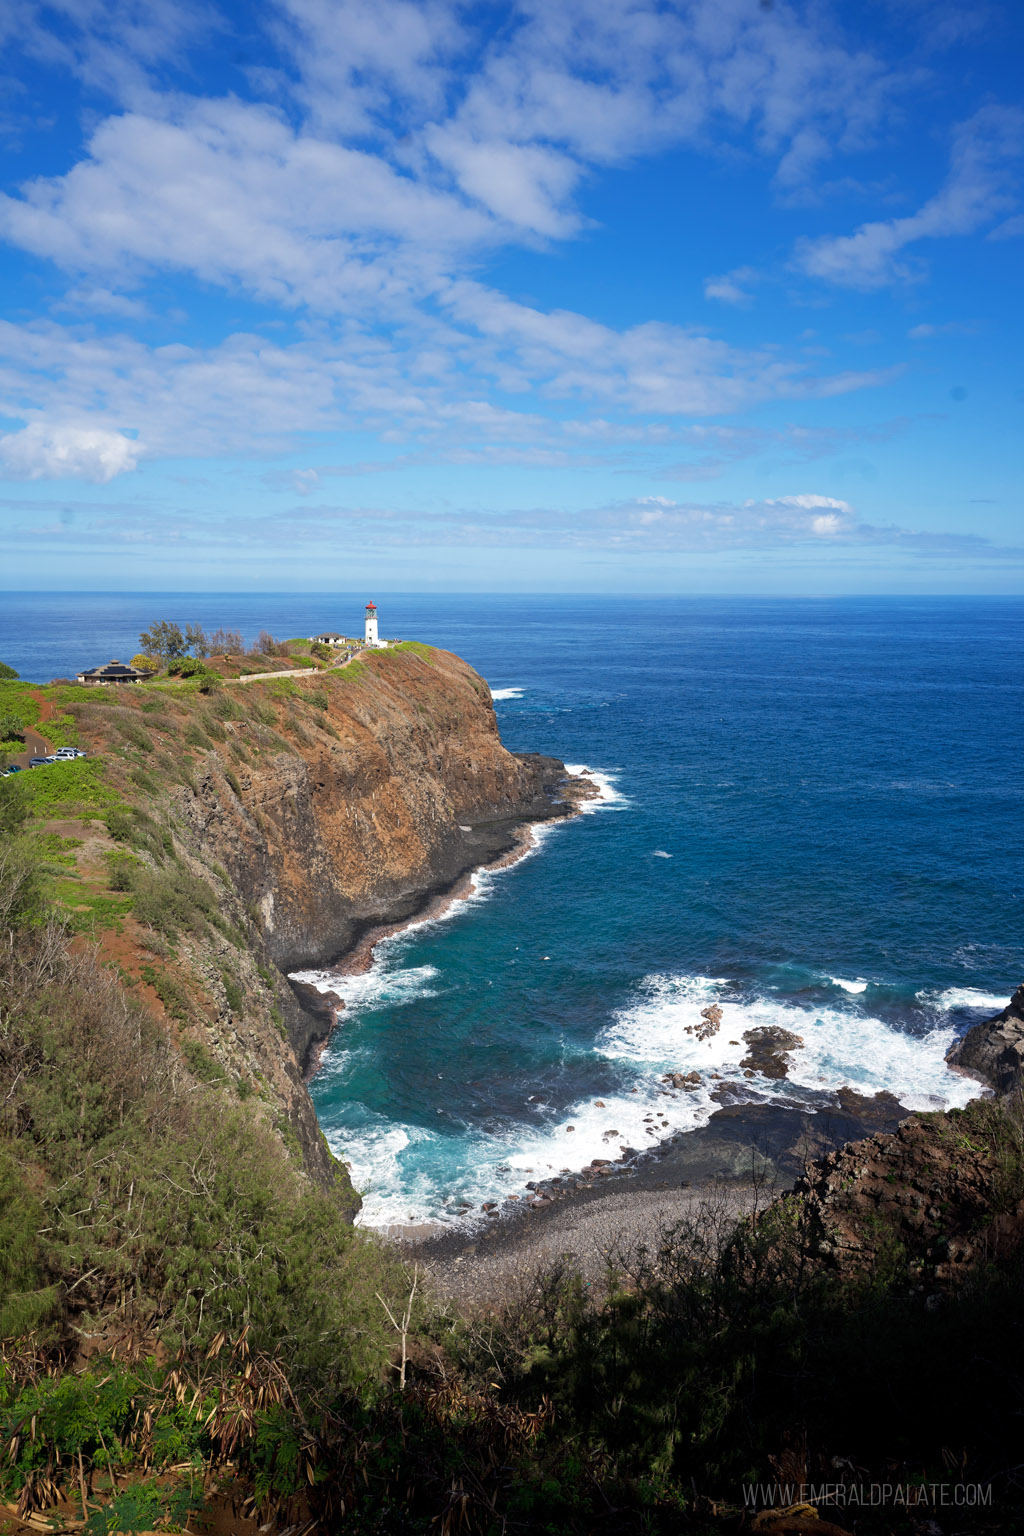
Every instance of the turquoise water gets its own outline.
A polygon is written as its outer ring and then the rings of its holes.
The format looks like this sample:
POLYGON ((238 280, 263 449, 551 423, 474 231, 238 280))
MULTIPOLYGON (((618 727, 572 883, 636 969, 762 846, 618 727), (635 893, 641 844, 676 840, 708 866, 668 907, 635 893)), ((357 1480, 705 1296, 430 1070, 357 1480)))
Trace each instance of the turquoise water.
MULTIPOLYGON (((312 1091, 325 1131, 365 1192, 364 1221, 455 1220, 462 1205, 522 1191, 526 1182, 703 1122, 713 1110, 711 1071, 748 1097, 826 1107, 835 1088, 893 1089, 913 1108, 963 1103, 971 1086, 945 1069, 942 1056, 956 1031, 1003 1004, 1024 973, 1021 864, 1024 602, 1010 599, 650 599, 392 596, 378 594, 382 632, 420 638, 460 652, 491 682, 504 741, 512 749, 548 752, 601 773, 609 796, 576 821, 544 830, 534 853, 514 867, 482 878, 469 902, 378 947, 373 971, 360 978, 323 977, 348 1003, 312 1091), (779 1022, 803 1037, 787 1085, 742 1077, 743 1030, 779 1022), (706 1074, 700 1090, 668 1099, 658 1094, 660 1072, 695 1066, 706 1074), (710 1000, 723 1004, 723 1029, 705 1044, 684 1033, 710 1000)), ((136 630, 159 615, 286 634, 312 633, 318 623, 351 630, 366 598, 194 597, 5 598, 0 656, 37 678, 133 652, 136 630)))

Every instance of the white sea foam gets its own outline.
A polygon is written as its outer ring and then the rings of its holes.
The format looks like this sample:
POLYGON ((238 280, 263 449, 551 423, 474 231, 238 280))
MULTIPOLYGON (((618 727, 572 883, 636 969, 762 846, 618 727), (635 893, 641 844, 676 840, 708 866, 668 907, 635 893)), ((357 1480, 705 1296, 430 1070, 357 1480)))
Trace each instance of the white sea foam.
MULTIPOLYGON (((619 1088, 581 1100, 555 1118, 542 1101, 524 1099, 521 1123, 487 1134, 481 1131, 454 1137, 380 1121, 331 1141, 335 1151, 352 1165, 356 1187, 365 1191, 361 1221, 371 1227, 432 1221, 448 1224, 479 1220, 483 1202, 527 1196, 526 1185, 585 1168, 596 1158, 617 1160, 627 1148, 640 1150, 707 1123, 721 1103, 713 1095, 726 1086, 750 1103, 800 1103, 805 1109, 825 1108, 833 1092, 845 1085, 866 1096, 888 1089, 910 1110, 962 1106, 979 1092, 976 1083, 946 1068, 944 1056, 955 1035, 936 1010, 936 1026, 920 1037, 906 1034, 855 1008, 806 1008, 774 998, 739 998, 721 978, 679 974, 647 976, 595 1045, 595 1054, 619 1066, 619 1088), (787 1080, 744 1076, 745 1031, 766 1026, 783 1027, 804 1042, 792 1051, 787 1080), (686 1032, 711 1002, 722 1007, 722 1023, 716 1035, 705 1042, 686 1032), (696 1087, 676 1090, 661 1081, 664 1072, 697 1070, 701 1076, 696 1087)), ((438 1085, 438 1112, 444 1112, 444 1088, 438 1085)))
POLYGON ((439 975, 437 969, 429 965, 405 968, 375 963, 365 973, 345 974, 329 969, 316 969, 294 973, 292 979, 312 986, 324 993, 332 992, 344 999, 346 1014, 385 1003, 391 1006, 402 1006, 439 994, 430 982, 439 975))
POLYGON ((580 811, 585 814, 604 809, 622 810, 627 808, 629 803, 626 797, 617 787, 615 781, 618 776, 616 771, 600 771, 583 764, 573 764, 565 763, 566 771, 573 776, 587 775, 599 790, 598 797, 580 803, 580 811))
POLYGON ((521 698, 526 690, 522 687, 505 687, 491 690, 491 694, 492 700, 497 701, 521 698))
POLYGON ((947 1012, 958 1009, 984 1010, 992 1013, 1001 1012, 1007 1005, 1012 988, 1003 994, 994 994, 971 988, 955 987, 940 991, 923 990, 917 993, 918 999, 942 1012, 947 1012))
POLYGON ((862 993, 867 989, 868 982, 861 978, 850 980, 835 976, 831 976, 829 979, 833 984, 854 995, 862 993))
POLYGON ((653 851, 652 856, 665 859, 671 859, 673 855, 663 850, 658 849, 653 851))
POLYGON ((722 982, 700 976, 652 976, 645 979, 639 1002, 621 1012, 600 1043, 605 1054, 655 1072, 669 1070, 716 1072, 739 1088, 772 1098, 786 1097, 787 1081, 744 1077, 739 1063, 746 1054, 744 1031, 774 1025, 799 1036, 805 1042, 791 1054, 787 1082, 797 1088, 829 1092, 846 1085, 865 1095, 888 1089, 912 1110, 961 1106, 977 1095, 976 1085, 947 1068, 944 1057, 954 1038, 954 1030, 937 1017, 934 1028, 919 1036, 907 1034, 863 1013, 832 1008, 807 1008, 771 999, 730 999, 722 982), (722 1008, 722 1023, 716 1035, 706 1042, 684 1032, 699 1023, 701 1009, 713 1001, 722 1008))

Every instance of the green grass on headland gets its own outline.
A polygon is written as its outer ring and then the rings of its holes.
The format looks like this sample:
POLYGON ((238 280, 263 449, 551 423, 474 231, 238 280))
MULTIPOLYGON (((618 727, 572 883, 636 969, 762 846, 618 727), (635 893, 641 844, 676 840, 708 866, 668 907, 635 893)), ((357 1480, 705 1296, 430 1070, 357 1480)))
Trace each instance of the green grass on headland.
POLYGON ((97 758, 79 758, 32 769, 19 775, 18 782, 32 813, 40 818, 72 815, 77 812, 98 811, 117 804, 121 798, 104 780, 103 762, 97 758))

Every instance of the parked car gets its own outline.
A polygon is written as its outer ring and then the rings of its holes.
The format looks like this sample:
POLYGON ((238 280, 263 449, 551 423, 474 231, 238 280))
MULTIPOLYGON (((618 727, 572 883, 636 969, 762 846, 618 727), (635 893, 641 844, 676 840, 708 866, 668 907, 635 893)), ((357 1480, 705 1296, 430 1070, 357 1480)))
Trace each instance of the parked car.
POLYGON ((84 758, 88 755, 83 751, 70 747, 61 747, 56 750, 55 759, 62 761, 84 758))
POLYGON ((31 768, 55 763, 58 759, 52 756, 42 756, 32 757, 29 762, 29 767, 31 768))

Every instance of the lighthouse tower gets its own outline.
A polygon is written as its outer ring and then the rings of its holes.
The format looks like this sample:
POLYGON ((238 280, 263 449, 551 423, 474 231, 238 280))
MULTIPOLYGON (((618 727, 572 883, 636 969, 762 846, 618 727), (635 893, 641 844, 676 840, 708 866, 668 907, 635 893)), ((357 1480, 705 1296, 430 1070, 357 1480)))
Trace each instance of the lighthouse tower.
POLYGON ((377 612, 376 605, 371 601, 366 605, 365 614, 365 646, 372 648, 377 648, 379 644, 377 626, 377 612))

